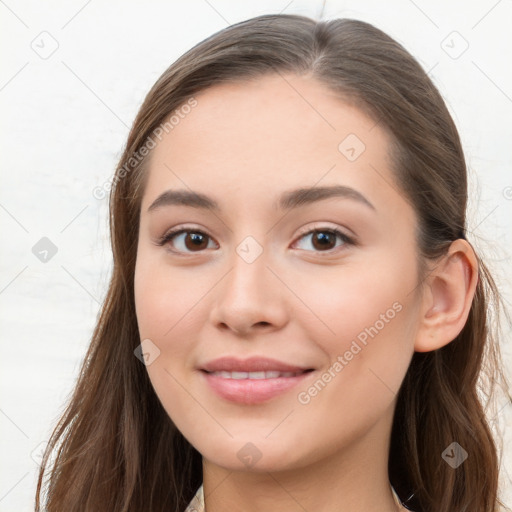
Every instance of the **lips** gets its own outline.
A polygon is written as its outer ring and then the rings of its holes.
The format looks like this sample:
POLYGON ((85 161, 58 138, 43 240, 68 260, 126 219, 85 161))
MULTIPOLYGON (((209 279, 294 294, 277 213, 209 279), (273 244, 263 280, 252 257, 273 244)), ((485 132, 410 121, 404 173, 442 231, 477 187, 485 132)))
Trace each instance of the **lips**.
POLYGON ((300 383, 310 379, 310 374, 314 374, 314 369, 286 363, 273 359, 255 356, 244 360, 231 357, 223 357, 202 365, 201 369, 201 377, 204 381, 216 395, 227 401, 247 405, 261 404, 289 391, 300 383))
POLYGON ((281 374, 301 374, 314 368, 294 365, 274 359, 255 356, 243 360, 233 357, 225 356, 206 363, 200 369, 208 373, 219 372, 236 372, 240 373, 272 372, 278 372, 281 374))
POLYGON ((209 375, 230 379, 238 380, 247 379, 257 380, 268 379, 295 377, 307 372, 289 372, 269 371, 247 372, 242 372, 236 371, 232 372, 226 371, 216 371, 214 372, 208 372, 209 375))

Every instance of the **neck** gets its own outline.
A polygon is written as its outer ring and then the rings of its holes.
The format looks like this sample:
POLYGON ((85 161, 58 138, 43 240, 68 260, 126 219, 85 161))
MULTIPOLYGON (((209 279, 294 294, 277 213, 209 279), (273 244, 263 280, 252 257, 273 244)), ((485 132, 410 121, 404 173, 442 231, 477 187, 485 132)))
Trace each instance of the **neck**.
POLYGON ((317 460, 307 465, 276 471, 253 468, 251 471, 235 471, 220 467, 203 458, 203 484, 206 512, 223 512, 228 509, 254 512, 278 510, 282 512, 312 511, 321 512, 366 512, 370 510, 379 510, 379 512, 395 512, 399 509, 392 494, 387 467, 388 463, 390 418, 384 417, 361 437, 317 460))

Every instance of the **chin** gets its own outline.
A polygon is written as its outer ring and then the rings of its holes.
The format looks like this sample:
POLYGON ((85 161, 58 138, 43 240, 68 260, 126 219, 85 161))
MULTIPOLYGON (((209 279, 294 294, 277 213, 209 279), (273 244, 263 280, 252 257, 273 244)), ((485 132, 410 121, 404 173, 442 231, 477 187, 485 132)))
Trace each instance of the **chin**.
POLYGON ((251 436, 243 436, 243 440, 235 438, 225 442, 213 443, 217 446, 212 450, 212 444, 203 447, 199 445, 197 448, 204 458, 216 465, 231 471, 260 473, 282 471, 299 468, 307 462, 299 460, 296 449, 283 443, 281 438, 276 437, 276 443, 271 443, 267 440, 251 441, 251 436))

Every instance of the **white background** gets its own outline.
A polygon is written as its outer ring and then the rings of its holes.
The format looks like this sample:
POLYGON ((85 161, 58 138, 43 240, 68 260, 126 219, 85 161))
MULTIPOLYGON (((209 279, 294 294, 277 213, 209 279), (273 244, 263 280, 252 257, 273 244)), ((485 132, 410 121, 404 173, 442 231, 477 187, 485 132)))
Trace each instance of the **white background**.
MULTIPOLYGON (((399 41, 421 62, 443 94, 460 132, 470 168, 470 240, 485 255, 508 301, 511 295, 512 156, 512 76, 510 60, 512 53, 512 1, 481 0, 469 2, 412 0, 370 1, 259 1, 195 0, 181 3, 81 0, 50 2, 0 0, 0 43, 3 55, 0 71, 0 104, 2 111, 0 221, 2 230, 0 288, 2 356, 0 360, 0 445, 2 450, 0 476, 0 512, 33 510, 38 455, 74 384, 104 296, 111 263, 107 226, 107 199, 95 200, 91 191, 109 179, 120 156, 130 126, 146 93, 169 64, 193 45, 230 24, 264 13, 295 13, 317 18, 351 17, 371 22, 399 41), (47 263, 40 262, 31 249, 42 237, 48 237, 59 250, 47 263)), ((512 406, 503 401, 498 420, 505 433, 502 492, 512 506, 512 406)), ((507 366, 512 366, 509 329, 502 344, 507 366)))

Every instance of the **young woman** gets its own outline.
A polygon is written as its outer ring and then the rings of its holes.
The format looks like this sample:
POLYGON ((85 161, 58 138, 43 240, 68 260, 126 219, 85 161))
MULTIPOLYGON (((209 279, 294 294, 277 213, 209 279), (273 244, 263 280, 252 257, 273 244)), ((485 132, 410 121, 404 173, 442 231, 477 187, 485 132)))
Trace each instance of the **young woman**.
POLYGON ((353 20, 318 21, 295 15, 265 15, 230 26, 197 45, 166 70, 148 94, 136 118, 111 185, 111 229, 114 264, 112 279, 72 400, 51 439, 42 465, 37 492, 37 510, 43 505, 48 512, 93 511, 332 511, 498 512, 498 452, 485 411, 485 400, 503 376, 498 345, 487 312, 493 304, 499 312, 499 295, 490 274, 466 237, 466 167, 459 136, 440 94, 415 59, 394 40, 370 24, 353 20))

